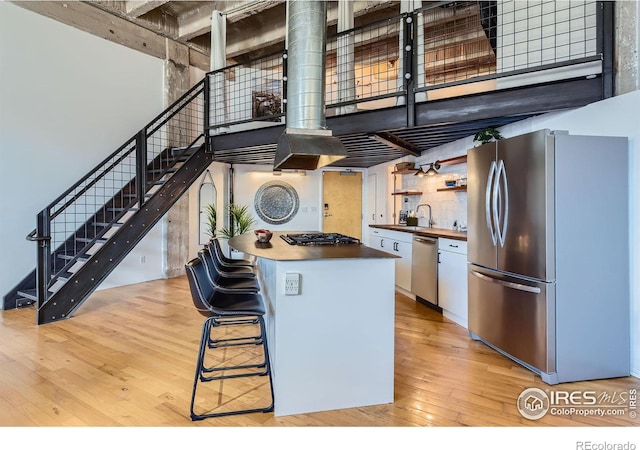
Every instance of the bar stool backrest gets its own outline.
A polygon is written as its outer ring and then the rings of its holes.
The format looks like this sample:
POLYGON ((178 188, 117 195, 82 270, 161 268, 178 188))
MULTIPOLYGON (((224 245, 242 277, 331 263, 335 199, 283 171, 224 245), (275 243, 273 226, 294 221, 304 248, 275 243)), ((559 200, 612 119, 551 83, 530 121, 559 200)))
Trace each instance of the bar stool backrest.
POLYGON ((213 256, 218 258, 218 260, 227 263, 233 263, 233 260, 225 256, 223 251, 218 239, 214 238, 215 239, 211 239, 210 243, 206 245, 210 250, 210 251, 214 253, 213 256))
POLYGON ((217 286, 220 275, 217 267, 214 262, 213 257, 209 249, 206 247, 198 251, 198 257, 202 262, 207 270, 207 274, 210 282, 213 286, 217 286))
POLYGON ((194 258, 185 265, 186 272, 190 288, 192 300, 198 312, 205 316, 210 316, 212 312, 209 301, 213 295, 214 291, 213 287, 209 281, 206 267, 205 267, 200 258, 194 258))

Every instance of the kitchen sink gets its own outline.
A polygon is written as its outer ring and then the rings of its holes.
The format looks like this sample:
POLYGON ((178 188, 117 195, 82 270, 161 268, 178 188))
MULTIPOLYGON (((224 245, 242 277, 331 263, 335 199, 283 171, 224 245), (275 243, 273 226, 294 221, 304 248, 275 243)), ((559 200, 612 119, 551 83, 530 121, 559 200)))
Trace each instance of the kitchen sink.
POLYGON ((419 231, 422 230, 429 230, 432 228, 421 226, 409 226, 399 225, 401 226, 397 226, 396 229, 401 230, 419 231))

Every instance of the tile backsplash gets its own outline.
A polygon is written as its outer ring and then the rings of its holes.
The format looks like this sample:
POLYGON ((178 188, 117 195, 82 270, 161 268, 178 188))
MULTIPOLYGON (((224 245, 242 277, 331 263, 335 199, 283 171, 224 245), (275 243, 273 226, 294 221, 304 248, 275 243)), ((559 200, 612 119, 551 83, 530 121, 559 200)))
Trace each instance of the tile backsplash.
MULTIPOLYGON (((423 195, 397 196, 396 209, 403 210, 416 211, 419 204, 430 204, 432 211, 433 227, 438 228, 453 229, 454 222, 466 226, 467 220, 467 191, 438 191, 437 189, 445 188, 445 180, 456 180, 467 177, 467 164, 464 162, 456 165, 441 165, 437 175, 420 177, 412 175, 396 175, 395 188, 399 190, 413 190, 422 192, 423 195)), ((438 160, 443 160, 467 154, 467 149, 473 147, 472 139, 468 138, 453 142, 422 153, 415 161, 416 166, 421 165, 425 171, 429 168, 429 164, 438 160)), ((422 206, 417 213, 419 226, 428 226, 428 208, 422 206)))

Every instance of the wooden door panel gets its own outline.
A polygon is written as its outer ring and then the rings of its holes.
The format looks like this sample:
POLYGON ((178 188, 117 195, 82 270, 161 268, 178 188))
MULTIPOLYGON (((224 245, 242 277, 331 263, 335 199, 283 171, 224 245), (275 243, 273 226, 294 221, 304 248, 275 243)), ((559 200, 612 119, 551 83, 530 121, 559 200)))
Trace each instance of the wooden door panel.
POLYGON ((355 172, 323 171, 323 232, 328 233, 339 233, 361 239, 362 223, 362 172, 355 172))

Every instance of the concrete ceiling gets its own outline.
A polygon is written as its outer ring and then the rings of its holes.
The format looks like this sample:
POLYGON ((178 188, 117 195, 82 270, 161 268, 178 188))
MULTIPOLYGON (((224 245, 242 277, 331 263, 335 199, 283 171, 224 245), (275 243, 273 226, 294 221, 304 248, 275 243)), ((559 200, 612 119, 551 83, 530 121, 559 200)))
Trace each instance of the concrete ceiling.
MULTIPOLYGON (((211 26, 211 18, 213 11, 219 11, 227 17, 227 58, 229 65, 248 60, 283 49, 286 31, 286 0, 242 0, 220 1, 180 1, 148 0, 146 1, 98 1, 84 2, 120 18, 186 45, 205 55, 210 56, 211 26)), ((400 1, 377 1, 354 1, 354 17, 356 26, 400 13, 400 1)), ((338 1, 328 1, 328 32, 336 31, 338 1)))

